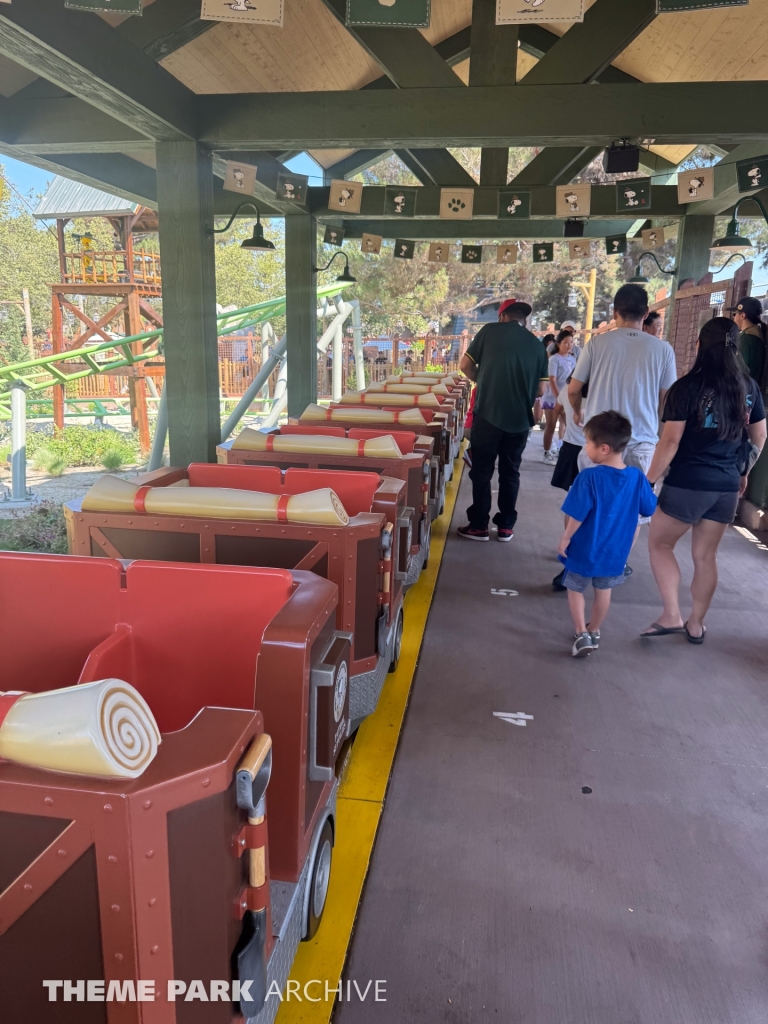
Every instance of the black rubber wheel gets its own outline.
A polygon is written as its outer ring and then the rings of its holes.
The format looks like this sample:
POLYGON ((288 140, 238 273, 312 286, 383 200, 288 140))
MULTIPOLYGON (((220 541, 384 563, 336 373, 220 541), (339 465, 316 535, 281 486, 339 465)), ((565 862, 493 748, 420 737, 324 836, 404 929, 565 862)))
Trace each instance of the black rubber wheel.
POLYGON ((389 673, 393 672, 397 669, 399 662, 402 646, 402 639, 404 624, 403 611, 401 607, 395 629, 395 636, 393 654, 392 660, 389 667, 389 673))
POLYGON ((310 884, 306 934, 303 941, 311 940, 319 929, 326 903, 332 861, 333 831, 331 822, 328 818, 324 824, 320 835, 310 879, 310 884))

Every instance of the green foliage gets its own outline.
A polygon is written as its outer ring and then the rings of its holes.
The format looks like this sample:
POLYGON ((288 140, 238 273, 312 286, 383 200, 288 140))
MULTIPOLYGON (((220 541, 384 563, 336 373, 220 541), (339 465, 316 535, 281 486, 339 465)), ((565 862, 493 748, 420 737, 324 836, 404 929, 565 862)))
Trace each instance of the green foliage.
POLYGON ((104 459, 111 453, 115 453, 115 457, 119 456, 121 465, 134 464, 139 461, 139 446, 137 434, 128 435, 117 431, 77 425, 68 426, 52 435, 43 431, 31 431, 27 437, 27 455, 32 458, 39 449, 45 449, 64 460, 68 466, 95 466, 104 464, 104 459))
POLYGON ((37 469, 41 471, 47 472, 49 476, 57 477, 61 476, 67 467, 67 462, 60 454, 46 447, 38 449, 32 458, 32 462, 37 469))
MULTIPOLYGON (((33 330, 34 334, 41 334, 50 327, 51 309, 50 283, 59 279, 56 234, 34 219, 30 211, 36 200, 30 195, 27 206, 7 188, 0 197, 0 299, 15 302, 21 302, 23 287, 29 288, 33 330)), ((0 364, 5 365, 28 358, 28 351, 23 344, 25 325, 23 309, 15 305, 0 306, 0 364)))
POLYGON ((14 512, 11 518, 0 520, 0 549, 5 550, 50 553, 67 553, 66 523, 61 505, 51 501, 42 501, 33 506, 29 512, 14 512))
POLYGON ((101 459, 101 464, 105 470, 112 472, 120 469, 124 463, 123 453, 119 449, 115 448, 105 452, 101 459))

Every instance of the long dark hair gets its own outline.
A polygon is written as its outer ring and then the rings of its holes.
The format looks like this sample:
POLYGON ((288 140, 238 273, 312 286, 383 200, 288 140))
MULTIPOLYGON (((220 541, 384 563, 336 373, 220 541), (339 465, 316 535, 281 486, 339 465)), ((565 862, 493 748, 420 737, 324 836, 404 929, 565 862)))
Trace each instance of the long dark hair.
POLYGON ((701 430, 706 426, 716 428, 719 440, 738 440, 742 437, 746 420, 746 396, 749 377, 746 367, 738 351, 738 328, 728 317, 715 317, 704 324, 700 332, 697 358, 690 372, 683 379, 691 382, 698 414, 698 425, 701 430))
POLYGON ((559 332, 554 342, 556 355, 560 353, 560 346, 563 341, 568 338, 575 343, 575 339, 572 331, 565 329, 559 332))

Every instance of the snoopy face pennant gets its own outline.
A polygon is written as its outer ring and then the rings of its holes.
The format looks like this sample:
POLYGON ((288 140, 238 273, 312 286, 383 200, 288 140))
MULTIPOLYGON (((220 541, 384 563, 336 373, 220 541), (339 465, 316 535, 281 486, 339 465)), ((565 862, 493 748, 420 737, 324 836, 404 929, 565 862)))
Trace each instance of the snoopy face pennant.
POLYGON ((753 192, 768 187, 768 154, 754 159, 739 161, 736 165, 739 193, 753 192))
POLYGON ((677 181, 678 189, 678 203, 684 203, 699 202, 712 199, 714 195, 714 168, 697 168, 692 170, 678 173, 677 181))

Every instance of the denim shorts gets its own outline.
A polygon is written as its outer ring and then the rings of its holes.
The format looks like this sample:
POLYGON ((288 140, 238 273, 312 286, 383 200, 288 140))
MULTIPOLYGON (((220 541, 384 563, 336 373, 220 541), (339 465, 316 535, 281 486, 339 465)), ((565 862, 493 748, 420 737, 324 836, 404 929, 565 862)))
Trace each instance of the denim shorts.
POLYGON ((591 582, 593 588, 603 590, 612 589, 624 583, 626 578, 624 574, 616 576, 610 576, 590 577, 581 575, 569 570, 565 570, 562 579, 562 584, 566 589, 581 593, 584 593, 591 582))

